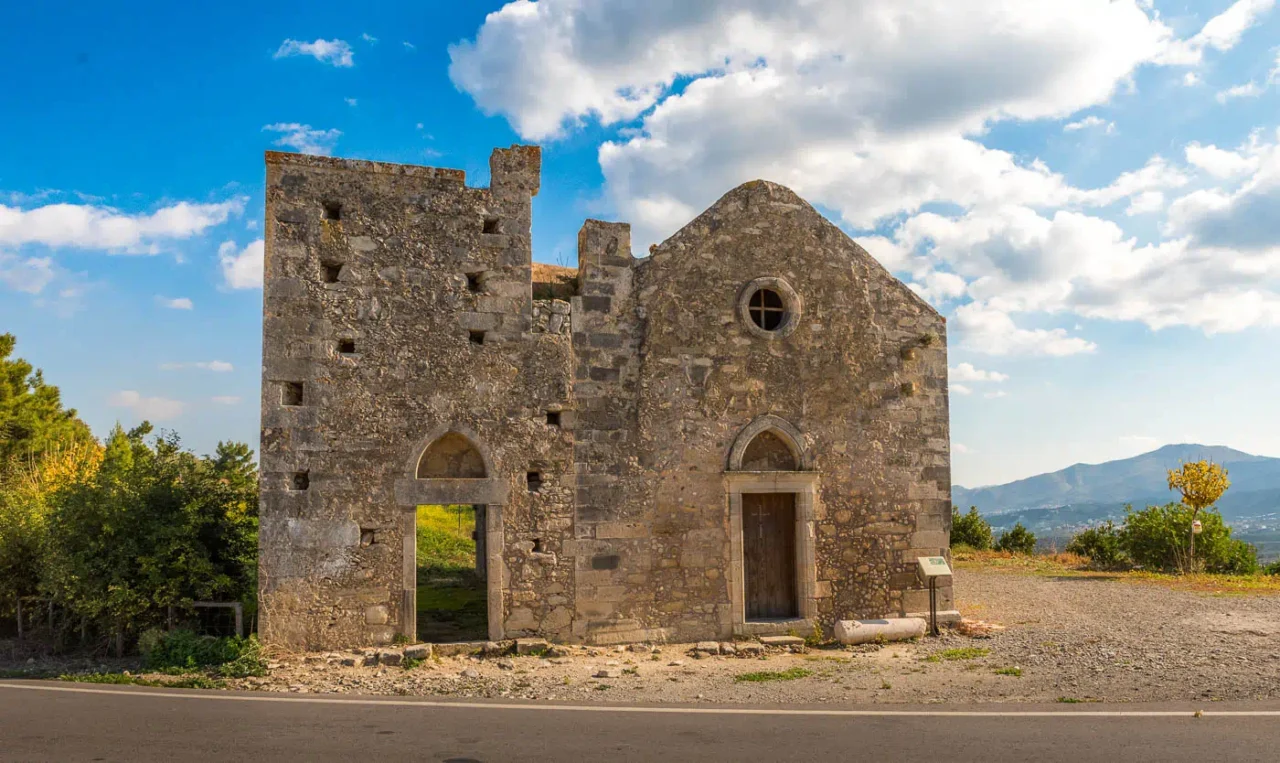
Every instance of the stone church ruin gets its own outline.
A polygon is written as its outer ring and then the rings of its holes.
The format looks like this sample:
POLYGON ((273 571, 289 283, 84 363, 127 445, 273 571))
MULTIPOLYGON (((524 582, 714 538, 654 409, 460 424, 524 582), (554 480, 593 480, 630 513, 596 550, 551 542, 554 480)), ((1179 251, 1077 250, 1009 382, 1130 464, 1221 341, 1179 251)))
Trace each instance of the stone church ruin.
MULTIPOLYGON (((530 218, 540 179, 540 148, 517 146, 492 152, 488 188, 468 187, 463 171, 267 152, 267 176, 261 464, 260 631, 267 642, 319 650, 390 642, 419 636, 415 522, 422 506, 475 507, 458 522, 474 522, 482 626, 492 640, 536 635, 563 642, 681 641, 826 630, 838 619, 903 616, 928 610, 928 591, 916 572, 916 557, 949 555, 950 470, 945 320, 848 237, 789 189, 758 180, 738 186, 643 258, 632 257, 629 225, 588 220, 579 232, 577 271, 532 264, 530 218)), ((949 577, 939 588, 939 609, 952 609, 949 577)))

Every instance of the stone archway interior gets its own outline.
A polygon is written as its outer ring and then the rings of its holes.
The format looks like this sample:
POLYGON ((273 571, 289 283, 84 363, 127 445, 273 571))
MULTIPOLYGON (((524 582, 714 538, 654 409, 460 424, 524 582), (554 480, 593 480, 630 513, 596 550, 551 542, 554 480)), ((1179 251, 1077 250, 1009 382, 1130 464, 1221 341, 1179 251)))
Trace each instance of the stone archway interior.
POLYGON ((416 475, 418 479, 440 478, 461 479, 485 478, 487 475, 483 457, 473 444, 464 436, 456 432, 449 432, 434 441, 424 452, 418 464, 416 475))
POLYGON ((766 430, 759 434, 749 443, 742 456, 741 471, 794 471, 798 469, 796 457, 788 443, 774 431, 766 430))

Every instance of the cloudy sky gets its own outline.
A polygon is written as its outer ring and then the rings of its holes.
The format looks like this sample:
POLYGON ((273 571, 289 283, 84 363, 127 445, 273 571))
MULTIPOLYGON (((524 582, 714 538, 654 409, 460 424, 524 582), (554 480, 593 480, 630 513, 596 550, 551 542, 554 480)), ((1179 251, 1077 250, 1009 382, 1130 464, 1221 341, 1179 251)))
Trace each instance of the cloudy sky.
POLYGON ((1169 442, 1195 441, 1280 456, 1280 13, 1272 0, 699 0, 543 0, 539 2, 243 3, 228 0, 195 13, 174 3, 17 4, 0 30, 0 64, 10 73, 0 98, 0 329, 17 334, 20 354, 40 366, 96 431, 149 418, 205 452, 221 438, 257 442, 264 148, 463 168, 472 184, 485 184, 490 148, 531 141, 544 145, 544 179, 535 203, 534 258, 572 265, 576 232, 585 216, 630 221, 637 253, 667 236, 734 185, 758 177, 786 184, 807 198, 950 318, 954 479, 970 487, 1135 454, 1169 442))

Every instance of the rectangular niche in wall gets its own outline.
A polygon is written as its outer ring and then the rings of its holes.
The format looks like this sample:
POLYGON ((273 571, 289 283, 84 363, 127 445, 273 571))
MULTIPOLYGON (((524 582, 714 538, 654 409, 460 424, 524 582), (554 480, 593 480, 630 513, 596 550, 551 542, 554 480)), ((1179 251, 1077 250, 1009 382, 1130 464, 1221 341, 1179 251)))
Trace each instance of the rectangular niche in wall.
POLYGON ((309 489, 309 471, 300 471, 294 473, 291 480, 291 489, 297 491, 304 491, 309 489))
POLYGON ((339 339, 337 343, 337 351, 341 354, 354 354, 356 351, 356 344, 354 339, 347 338, 345 339, 339 339))
POLYGON ((536 471, 528 471, 526 477, 528 490, 531 492, 539 492, 543 483, 542 474, 536 471))
POLYGON ((561 427, 561 413, 558 411, 548 411, 546 414, 546 423, 550 426, 557 427, 561 427))
POLYGON ((303 382, 283 382, 281 388, 281 404, 285 406, 303 406, 304 392, 303 382))
POLYGON ((500 233, 500 221, 498 217, 493 217, 489 216, 484 218, 482 231, 486 234, 496 234, 500 233))
POLYGON ((324 283, 339 283, 343 267, 343 264, 338 262, 324 262, 322 265, 322 274, 324 283))

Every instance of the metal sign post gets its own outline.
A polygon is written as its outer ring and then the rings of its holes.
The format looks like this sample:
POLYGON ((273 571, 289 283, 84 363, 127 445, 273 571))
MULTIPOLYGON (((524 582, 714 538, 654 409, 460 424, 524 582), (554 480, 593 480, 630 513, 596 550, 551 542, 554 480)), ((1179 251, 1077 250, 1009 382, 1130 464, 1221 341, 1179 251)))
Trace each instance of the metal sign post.
POLYGON ((931 635, 938 636, 940 632, 937 621, 937 578, 944 576, 950 576, 952 572, 944 557, 917 557, 919 573, 928 581, 929 589, 930 627, 931 635))

